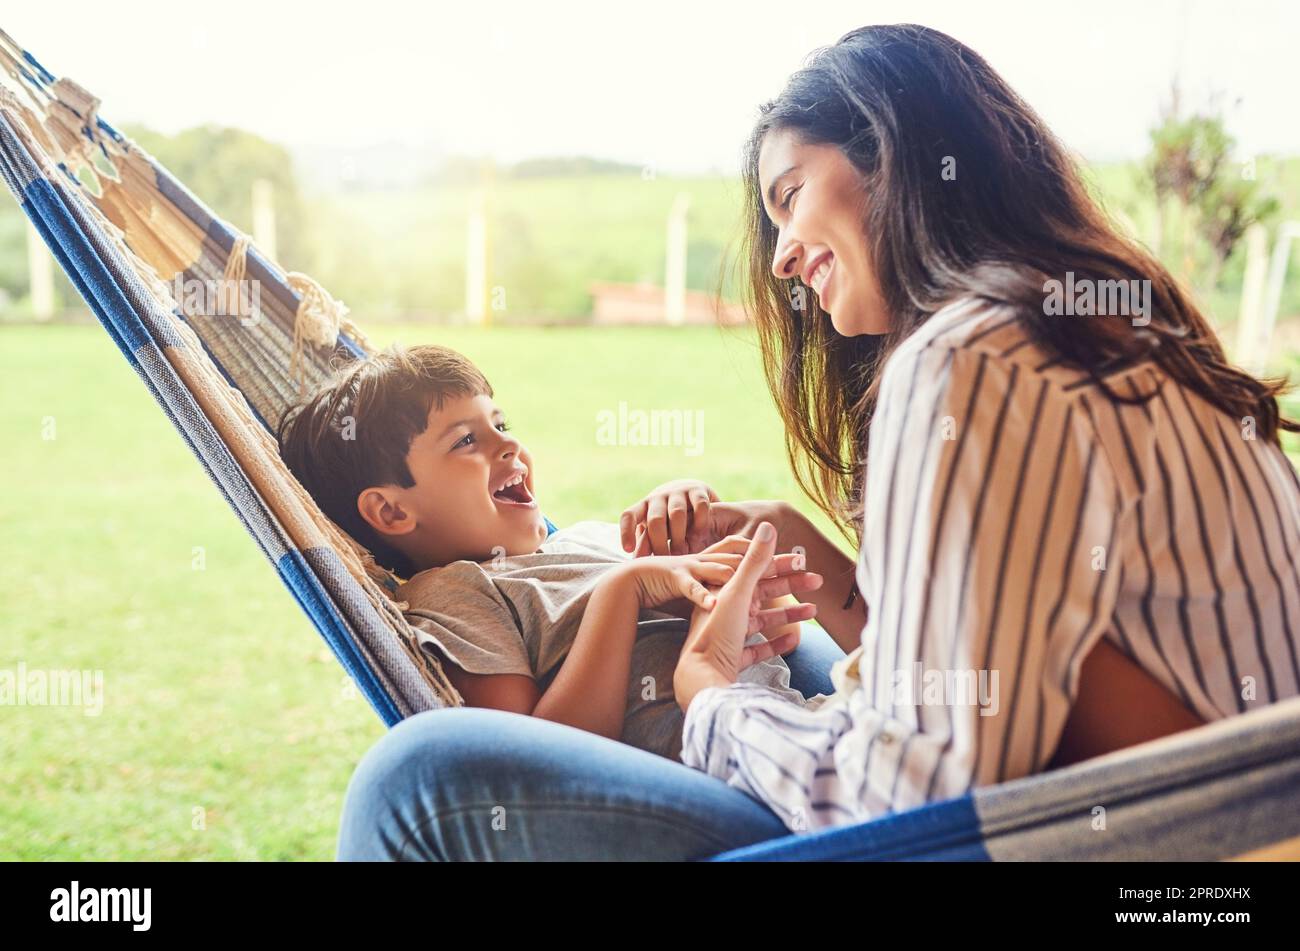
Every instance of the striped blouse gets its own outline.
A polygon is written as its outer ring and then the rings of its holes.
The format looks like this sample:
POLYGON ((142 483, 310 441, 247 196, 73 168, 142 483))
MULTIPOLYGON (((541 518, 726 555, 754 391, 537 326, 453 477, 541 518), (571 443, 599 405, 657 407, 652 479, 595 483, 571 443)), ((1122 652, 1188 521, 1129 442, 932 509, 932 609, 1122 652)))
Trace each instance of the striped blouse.
POLYGON ((1077 690, 1081 662, 1102 636, 1108 638, 1208 722, 1300 694, 1300 572, 1300 480, 1284 453, 1255 435, 1251 419, 1235 420, 1146 361, 1105 377, 1115 392, 1158 393, 1145 406, 1114 403, 1084 374, 1048 357, 1009 310, 966 299, 941 310, 904 342, 885 364, 869 438, 864 531, 856 579, 869 607, 857 687, 844 704, 806 710, 752 684, 705 688, 685 715, 683 761, 764 802, 795 832, 851 823, 1044 770, 1053 755, 1077 690))

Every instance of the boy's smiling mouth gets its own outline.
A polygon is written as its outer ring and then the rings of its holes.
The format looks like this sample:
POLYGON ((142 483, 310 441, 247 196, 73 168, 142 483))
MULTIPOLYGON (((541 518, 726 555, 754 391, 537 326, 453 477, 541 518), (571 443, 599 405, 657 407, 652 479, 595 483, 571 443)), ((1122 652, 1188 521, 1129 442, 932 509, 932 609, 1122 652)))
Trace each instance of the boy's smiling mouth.
POLYGON ((527 483, 528 470, 524 468, 518 468, 511 471, 497 487, 491 493, 494 501, 498 504, 529 508, 535 508, 537 504, 527 483))

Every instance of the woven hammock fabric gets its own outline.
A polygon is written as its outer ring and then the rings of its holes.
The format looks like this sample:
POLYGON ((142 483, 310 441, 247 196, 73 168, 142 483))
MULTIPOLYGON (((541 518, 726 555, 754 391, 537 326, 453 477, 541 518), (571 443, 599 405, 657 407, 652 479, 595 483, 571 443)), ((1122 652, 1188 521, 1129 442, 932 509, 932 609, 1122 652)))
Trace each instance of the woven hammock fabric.
POLYGON ((1285 842, 1289 859, 1300 859, 1300 698, 1298 697, 1192 730, 1053 771, 974 790, 962 796, 860 824, 760 843, 714 857, 715 861, 1212 861, 1242 857, 1285 842))
MULTIPOLYGON (((336 363, 369 351, 364 338, 309 278, 283 273, 154 161, 98 117, 98 101, 74 82, 57 79, 5 34, 0 35, 0 174, 57 259, 370 703, 389 726, 420 711, 456 704, 461 700, 386 593, 393 580, 320 512, 282 464, 267 425, 336 363), (263 291, 256 307, 215 314, 173 292, 186 281, 213 282, 233 274, 257 281, 263 291), (306 305, 318 308, 304 333, 306 305)), ((1238 856, 1300 836, 1300 697, 1064 769, 974 791, 960 798, 813 835, 793 835, 716 856, 720 860, 1217 859, 1238 856)))

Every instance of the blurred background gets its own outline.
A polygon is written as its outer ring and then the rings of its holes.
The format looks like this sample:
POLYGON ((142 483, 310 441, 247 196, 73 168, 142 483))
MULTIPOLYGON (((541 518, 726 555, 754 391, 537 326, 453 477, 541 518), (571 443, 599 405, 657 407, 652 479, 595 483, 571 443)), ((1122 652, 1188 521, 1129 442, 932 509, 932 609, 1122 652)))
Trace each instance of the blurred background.
MULTIPOLYGON (((1023 4, 901 3, 661 3, 645 8, 592 3, 443 5, 373 1, 344 15, 326 4, 227 2, 218 21, 200 4, 146 0, 107 7, 83 2, 8 10, 0 25, 56 75, 70 76, 103 100, 101 113, 288 269, 309 272, 347 305, 375 342, 443 342, 484 366, 515 429, 536 455, 542 504, 553 520, 609 519, 661 480, 689 475, 707 479, 725 498, 786 497, 812 512, 792 481, 731 266, 739 234, 739 151, 758 109, 814 49, 867 22, 918 22, 946 31, 984 54, 1076 153, 1097 195, 1119 225, 1146 242, 1199 297, 1237 361, 1263 373, 1300 371, 1300 123, 1296 122, 1294 54, 1300 41, 1300 8, 1284 2, 1023 4), (703 448, 601 444, 596 418, 621 406, 702 413, 703 448)), ((104 670, 105 711, 0 707, 0 858, 330 858, 343 792, 355 761, 383 730, 26 223, 16 204, 0 195, 0 666, 104 670)))

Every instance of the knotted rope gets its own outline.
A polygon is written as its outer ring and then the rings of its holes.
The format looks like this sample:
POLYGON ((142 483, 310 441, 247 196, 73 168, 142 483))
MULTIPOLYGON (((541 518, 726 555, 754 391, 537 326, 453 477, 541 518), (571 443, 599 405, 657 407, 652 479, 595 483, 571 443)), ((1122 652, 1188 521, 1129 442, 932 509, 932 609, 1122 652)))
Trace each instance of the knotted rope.
MULTIPOLYGON (((335 299, 313 278, 301 272, 290 272, 285 275, 285 283, 300 297, 294 318, 290 368, 290 378, 301 395, 307 346, 334 348, 341 331, 351 329, 351 324, 345 319, 349 311, 345 304, 335 299)), ((225 286, 228 291, 241 286, 247 271, 247 254, 252 242, 246 235, 239 234, 235 238, 224 269, 225 286)), ((239 313, 242 318, 251 315, 239 313)))
POLYGON ((236 316, 242 319, 252 315, 244 312, 244 297, 241 291, 245 277, 247 251, 251 243, 247 236, 241 234, 236 236, 224 269, 220 309, 224 314, 236 316))
POLYGON ((341 301, 337 301, 317 282, 309 276, 300 272, 291 272, 286 275, 286 282, 300 297, 294 320, 294 333, 290 375, 296 386, 301 390, 302 357, 307 344, 331 348, 335 346, 348 309, 341 301))

